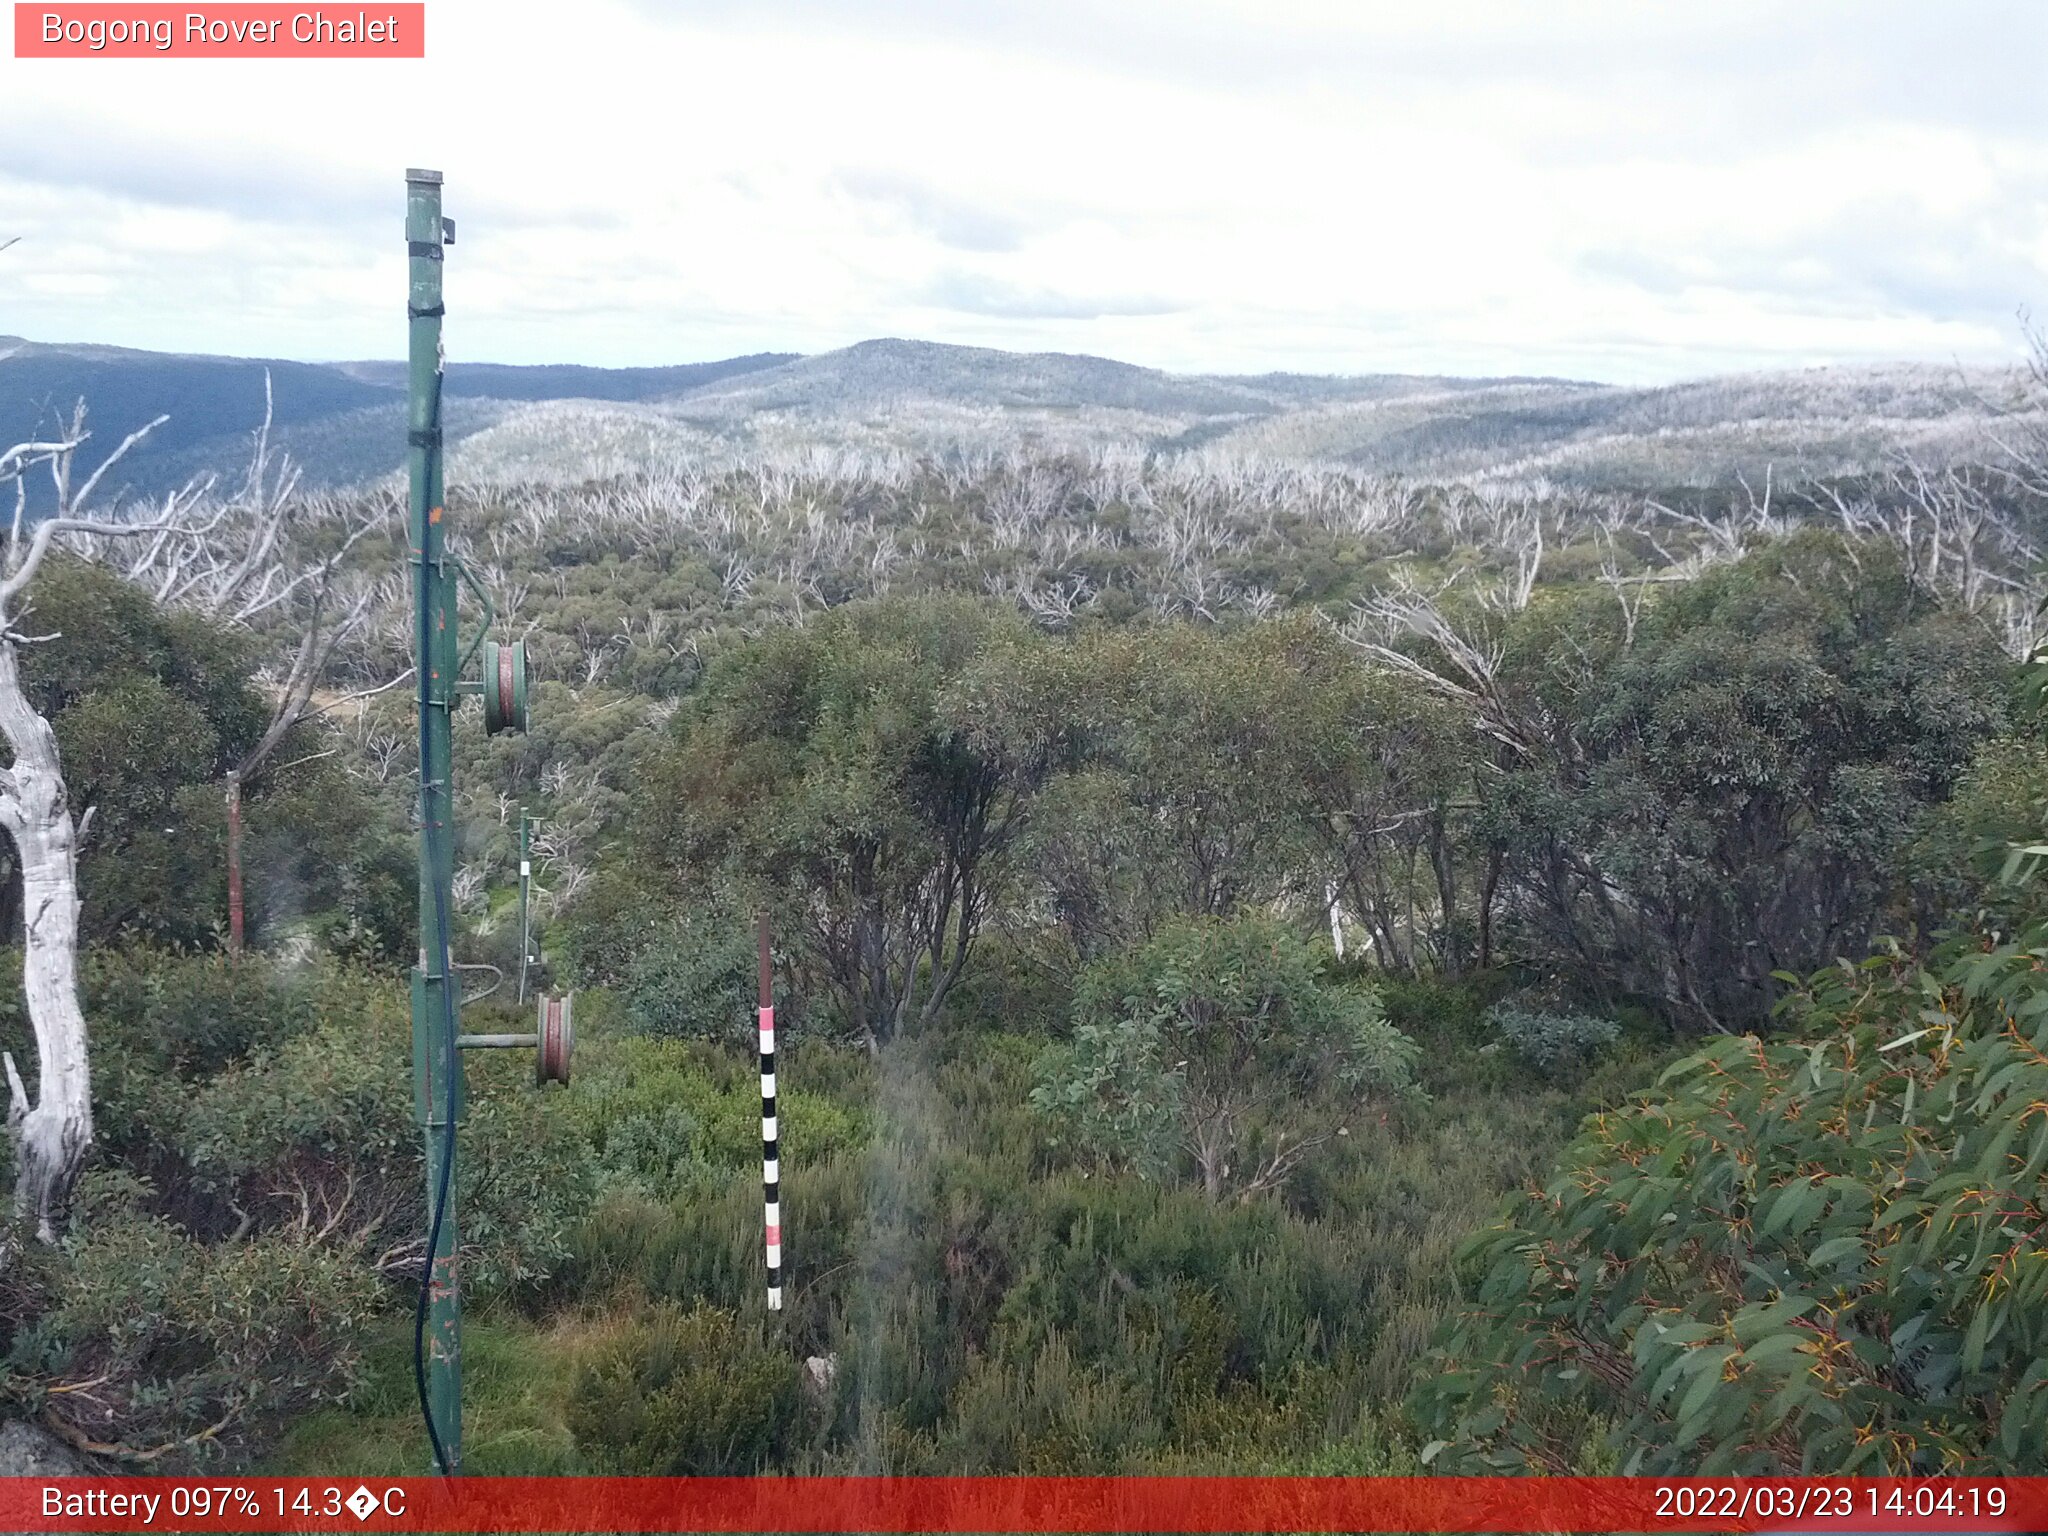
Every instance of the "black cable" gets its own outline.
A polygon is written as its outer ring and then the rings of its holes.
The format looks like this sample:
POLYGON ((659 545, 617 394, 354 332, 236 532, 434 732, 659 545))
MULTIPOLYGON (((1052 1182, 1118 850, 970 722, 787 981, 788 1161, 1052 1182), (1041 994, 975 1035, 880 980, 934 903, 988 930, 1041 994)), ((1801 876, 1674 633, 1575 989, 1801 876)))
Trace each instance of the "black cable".
MULTIPOLYGON (((441 1168, 431 1212, 416 1308, 413 1365, 420 1410, 441 1475, 454 1473, 430 1404, 426 1366, 426 1338, 436 1251, 446 1215, 454 1159, 458 1077, 454 1043, 456 1028, 450 945, 446 909, 441 888, 438 857, 433 857, 433 901, 443 1021, 448 1041, 445 1114, 442 1131, 441 1168)), ((429 656, 434 634, 429 614, 431 584, 426 555, 426 536, 423 528, 416 587, 418 686, 422 836, 431 853, 435 832, 429 815, 429 727, 432 708, 429 656)), ((442 376, 437 365, 430 408, 431 431, 439 431, 442 376)), ((425 494, 432 500, 432 459, 423 475, 425 494)))

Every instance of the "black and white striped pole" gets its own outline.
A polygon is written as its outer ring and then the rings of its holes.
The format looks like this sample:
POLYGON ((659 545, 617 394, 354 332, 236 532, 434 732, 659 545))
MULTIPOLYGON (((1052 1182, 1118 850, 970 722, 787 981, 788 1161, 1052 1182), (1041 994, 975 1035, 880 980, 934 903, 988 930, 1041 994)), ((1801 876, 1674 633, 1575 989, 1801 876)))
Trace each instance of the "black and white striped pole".
POLYGON ((782 1303, 781 1222, 779 1206, 779 1162, 776 1087, 775 1023, 771 979, 769 918, 765 911, 759 917, 758 1018, 762 1107, 764 1222, 768 1309, 779 1312, 782 1303))

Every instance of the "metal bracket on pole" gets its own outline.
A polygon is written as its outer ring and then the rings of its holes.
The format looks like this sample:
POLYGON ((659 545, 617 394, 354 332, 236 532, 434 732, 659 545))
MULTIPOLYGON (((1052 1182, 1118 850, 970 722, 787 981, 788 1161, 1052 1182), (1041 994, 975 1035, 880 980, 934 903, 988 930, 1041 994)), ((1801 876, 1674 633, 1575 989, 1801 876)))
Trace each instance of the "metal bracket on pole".
MULTIPOLYGON (((488 638, 490 629, 496 618, 495 607, 486 588, 471 573, 466 563, 457 558, 450 561, 459 579, 476 595, 483 606, 484 612, 477 632, 469 641, 461 653, 457 665, 458 679, 468 670, 469 665, 488 638)), ((456 687, 465 692, 481 692, 486 685, 483 681, 458 680, 456 687)))

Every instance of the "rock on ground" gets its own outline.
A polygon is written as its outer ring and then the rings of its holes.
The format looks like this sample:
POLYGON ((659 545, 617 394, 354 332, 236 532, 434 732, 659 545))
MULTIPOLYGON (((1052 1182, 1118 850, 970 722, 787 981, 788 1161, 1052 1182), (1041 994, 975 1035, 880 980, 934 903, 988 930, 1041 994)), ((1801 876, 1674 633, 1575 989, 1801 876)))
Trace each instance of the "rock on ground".
POLYGON ((58 1477, 84 1475, 92 1471, 78 1454, 39 1426, 19 1419, 0 1420, 0 1477, 58 1477))

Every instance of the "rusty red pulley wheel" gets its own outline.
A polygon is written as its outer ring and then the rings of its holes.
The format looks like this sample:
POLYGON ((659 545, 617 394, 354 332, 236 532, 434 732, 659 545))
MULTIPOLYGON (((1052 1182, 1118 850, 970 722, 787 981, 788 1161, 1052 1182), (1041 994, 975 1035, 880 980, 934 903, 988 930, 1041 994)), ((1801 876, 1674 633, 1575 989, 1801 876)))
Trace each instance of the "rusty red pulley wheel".
POLYGON ((528 719, 528 683, 525 645, 522 640, 504 644, 488 640, 483 648, 482 693, 487 733, 493 735, 508 731, 526 731, 528 719))
POLYGON ((551 997, 543 994, 539 1002, 538 1041, 536 1068, 536 1082, 543 1085, 549 1082, 569 1083, 574 1040, 573 1013, 573 994, 551 997))

